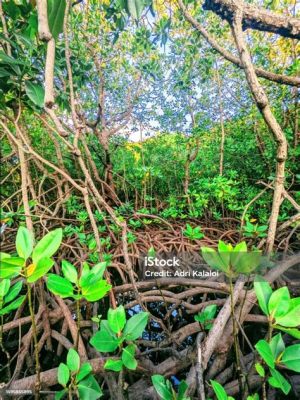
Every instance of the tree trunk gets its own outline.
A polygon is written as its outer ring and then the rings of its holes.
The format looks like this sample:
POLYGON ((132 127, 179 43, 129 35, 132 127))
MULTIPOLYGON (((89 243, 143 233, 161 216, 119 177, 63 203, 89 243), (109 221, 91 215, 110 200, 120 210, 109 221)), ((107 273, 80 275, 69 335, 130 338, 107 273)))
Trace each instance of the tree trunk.
POLYGON ((256 75, 254 67, 245 41, 242 27, 243 15, 243 3, 237 1, 237 10, 234 17, 232 28, 233 30, 233 34, 241 62, 243 65, 247 81, 252 94, 257 106, 263 117, 267 125, 272 133, 277 144, 276 165, 276 172, 274 184, 274 191, 272 209, 269 224, 269 228, 266 243, 266 250, 268 254, 272 252, 274 244, 278 218, 284 189, 285 171, 285 163, 287 156, 287 140, 281 128, 272 112, 266 95, 264 90, 260 84, 256 75))

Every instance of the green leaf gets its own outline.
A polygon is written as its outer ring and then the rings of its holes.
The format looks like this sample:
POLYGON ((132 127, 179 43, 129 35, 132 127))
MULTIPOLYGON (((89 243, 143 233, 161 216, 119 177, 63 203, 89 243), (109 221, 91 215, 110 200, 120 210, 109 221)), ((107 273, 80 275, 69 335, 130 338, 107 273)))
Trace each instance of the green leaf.
POLYGON ((91 272, 94 276, 95 281, 102 279, 107 266, 107 262, 106 261, 97 264, 91 268, 91 272))
POLYGON ((131 370, 135 370, 137 366, 137 362, 135 358, 134 358, 136 347, 133 343, 122 349, 122 360, 125 367, 131 370))
POLYGON ((225 257, 223 254, 224 258, 224 259, 220 257, 220 256, 214 249, 206 247, 202 247, 201 249, 202 253, 202 256, 206 263, 211 267, 215 269, 223 271, 223 272, 228 273, 229 271, 229 264, 226 263, 225 257))
POLYGON ((65 387, 66 386, 68 382, 70 377, 70 373, 69 369, 66 364, 62 363, 60 363, 58 369, 58 381, 61 385, 65 387))
POLYGON ((61 400, 65 395, 66 394, 68 393, 67 389, 64 389, 60 391, 55 393, 55 395, 54 399, 57 400, 61 400))
POLYGON ((129 14, 136 20, 139 20, 141 16, 143 9, 145 5, 143 0, 127 0, 127 6, 129 14))
POLYGON ((124 307, 121 305, 115 309, 109 309, 108 314, 108 322, 110 327, 113 332, 118 333, 124 328, 126 321, 126 316, 124 307))
POLYGON ((99 399, 102 395, 102 391, 100 387, 95 378, 91 375, 86 378, 80 381, 77 386, 80 400, 95 400, 99 399))
POLYGON ((33 238, 32 234, 27 228, 20 226, 17 233, 16 240, 16 248, 18 255, 26 261, 31 254, 33 249, 33 238))
POLYGON ((285 347, 281 334, 279 333, 271 339, 270 344, 269 342, 271 350, 275 360, 276 359, 277 359, 280 354, 284 351, 285 347))
POLYGON ((102 279, 104 272, 106 268, 107 264, 106 262, 103 262, 96 265, 90 270, 86 268, 80 279, 80 284, 81 286, 85 286, 87 287, 96 283, 100 280, 102 279))
POLYGON ((293 337, 297 339, 300 339, 300 330, 299 330, 295 328, 286 328, 279 325, 274 325, 273 327, 276 329, 280 330, 287 333, 293 337))
POLYGON ((227 400, 228 398, 227 394, 225 390, 222 386, 222 385, 217 382, 218 381, 210 380, 210 382, 212 386, 218 400, 227 400))
POLYGON ((22 288, 23 282, 24 281, 18 281, 16 284, 11 287, 7 295, 5 296, 4 301, 6 303, 8 303, 16 298, 20 292, 22 288))
POLYGON ((272 294, 272 289, 270 285, 267 281, 261 280, 263 279, 259 277, 255 277, 256 281, 254 283, 254 287, 257 299, 260 307, 264 314, 269 315, 268 308, 268 303, 270 298, 272 294))
POLYGON ((54 261, 50 258, 41 258, 43 259, 39 259, 39 260, 36 267, 33 272, 27 279, 28 282, 31 283, 35 282, 43 276, 51 269, 54 264, 54 261))
POLYGON ((25 263, 25 260, 21 258, 17 257, 8 257, 10 258, 5 258, 1 259, 0 264, 0 279, 11 278, 19 274, 21 271, 25 263))
POLYGON ((259 400, 259 396, 256 392, 256 394, 248 396, 247 395, 247 400, 259 400))
POLYGON ((69 281, 62 277, 54 274, 48 274, 47 280, 46 284, 48 289, 49 290, 53 293, 63 298, 72 296, 73 294, 73 287, 71 283, 69 281))
POLYGON ((218 254, 224 266, 229 266, 230 262, 231 255, 232 249, 233 251, 231 244, 227 245, 224 241, 220 240, 219 239, 218 246, 218 254))
POLYGON ((147 256, 150 257, 154 257, 156 256, 156 252, 153 246, 151 246, 147 253, 147 256))
POLYGON ((52 231, 47 234, 38 242, 33 251, 32 255, 33 263, 35 264, 42 258, 48 258, 54 255, 54 254, 58 249, 61 243, 62 239, 62 232, 63 232, 61 228, 59 228, 52 231))
POLYGON ((151 378, 153 384, 156 391, 161 398, 163 400, 171 400, 173 399, 173 395, 171 390, 167 387, 165 378, 161 375, 153 375, 151 378))
POLYGON ((116 350, 119 344, 119 341, 115 334, 111 331, 106 320, 102 320, 100 326, 100 330, 91 338, 90 342, 95 349, 101 352, 112 352, 116 350))
POLYGON ((100 281, 92 285, 86 286, 82 286, 82 293, 85 298, 89 301, 96 301, 104 297, 110 290, 112 286, 108 284, 106 280, 100 280, 100 281))
POLYGON ((287 287, 283 287, 273 292, 269 300, 268 306, 269 314, 276 318, 285 315, 288 311, 289 309, 290 295, 287 287))
POLYGON ((70 282, 75 283, 77 282, 78 276, 76 268, 69 262, 65 260, 62 260, 62 270, 64 277, 70 281, 70 282))
POLYGON ((4 315, 7 314, 12 311, 19 308, 21 304, 22 304, 26 297, 24 294, 23 296, 21 296, 9 304, 5 307, 0 310, 0 315, 4 315))
POLYGON ((122 370, 123 364, 122 360, 116 360, 111 359, 107 360, 104 366, 104 368, 108 370, 112 370, 116 372, 118 372, 122 370))
POLYGON ((70 370, 70 371, 75 372, 79 370, 80 366, 80 358, 78 354, 73 348, 69 349, 67 356, 67 365, 70 370))
POLYGON ((257 372, 261 377, 265 377, 265 371, 263 367, 260 363, 256 363, 255 366, 255 368, 257 372))
POLYGON ((6 53, 1 50, 0 53, 0 64, 6 64, 13 65, 22 64, 21 62, 16 59, 12 57, 7 55, 6 53))
POLYGON ((248 274, 254 271, 259 266, 261 259, 261 252, 259 251, 251 251, 247 253, 243 252, 239 253, 237 257, 236 256, 237 253, 232 253, 231 257, 233 266, 235 271, 242 274, 248 274))
POLYGON ((188 386, 185 380, 182 380, 179 385, 178 388, 178 393, 177 400, 185 400, 185 394, 188 388, 188 386))
POLYGON ((65 10, 66 5, 66 1, 64 0, 49 0, 47 1, 48 9, 48 20, 49 28, 51 32, 53 37, 55 40, 57 39, 59 34, 63 31, 63 25, 65 10))
POLYGON ((123 333, 123 337, 127 340, 134 340, 140 337, 142 334, 146 326, 148 321, 149 313, 145 312, 139 312, 141 313, 135 315, 128 320, 125 326, 123 333))
POLYGON ((281 374, 276 370, 271 368, 270 370, 272 377, 269 378, 268 381, 270 385, 276 388, 278 388, 282 390, 284 394, 288 394, 291 388, 291 386, 288 381, 284 378, 282 374, 281 374))
POLYGON ((194 317, 196 321, 197 321, 202 324, 204 324, 204 328, 209 329, 210 329, 212 325, 211 323, 207 324, 206 322, 213 319, 217 310, 217 306, 213 304, 208 306, 207 305, 203 311, 194 317))
POLYGON ((26 81, 25 84, 25 90, 27 95, 32 102, 39 107, 42 108, 44 107, 44 102, 45 92, 43 87, 39 84, 33 83, 29 81, 26 81))
POLYGON ((275 362, 274 358, 270 345, 264 340, 260 340, 255 346, 256 349, 260 355, 266 363, 270 368, 274 368, 275 366, 275 362))
POLYGON ((82 364, 77 375, 76 376, 76 381, 78 382, 80 381, 92 372, 92 367, 90 363, 86 362, 82 364))
POLYGON ((0 298, 2 298, 8 293, 10 286, 10 280, 8 279, 2 279, 4 280, 0 281, 0 298))
POLYGON ((284 315, 276 318, 276 324, 282 325, 284 327, 290 327, 288 328, 296 327, 300 325, 300 305, 298 306, 295 307, 295 308, 284 315))
POLYGON ((282 356, 281 361, 287 368, 296 372, 300 372, 300 344, 296 344, 290 346, 286 348, 282 356))

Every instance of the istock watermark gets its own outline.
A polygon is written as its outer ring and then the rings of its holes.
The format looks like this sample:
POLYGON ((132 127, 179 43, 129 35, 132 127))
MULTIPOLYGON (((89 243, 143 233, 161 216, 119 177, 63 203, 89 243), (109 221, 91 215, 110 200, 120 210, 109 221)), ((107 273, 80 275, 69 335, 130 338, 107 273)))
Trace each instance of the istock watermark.
POLYGON ((160 252, 159 254, 151 255, 143 255, 140 259, 140 279, 167 278, 176 278, 180 277, 198 279, 204 279, 215 278, 219 276, 219 271, 212 269, 206 264, 204 263, 202 258, 195 254, 185 252, 181 252, 177 254, 165 252, 160 252))

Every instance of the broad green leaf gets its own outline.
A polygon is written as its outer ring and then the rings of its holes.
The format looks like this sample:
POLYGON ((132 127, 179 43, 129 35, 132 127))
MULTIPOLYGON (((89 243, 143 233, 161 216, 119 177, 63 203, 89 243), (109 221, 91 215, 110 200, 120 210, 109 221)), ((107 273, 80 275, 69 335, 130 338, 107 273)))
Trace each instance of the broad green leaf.
POLYGON ((68 393, 67 389, 64 389, 60 391, 55 393, 55 397, 53 398, 56 400, 60 400, 68 393))
POLYGON ((78 278, 78 274, 76 269, 73 264, 65 260, 62 260, 62 270, 64 277, 73 283, 76 283, 78 278))
POLYGON ((20 226, 17 233, 16 240, 16 248, 18 255, 26 261, 31 254, 33 249, 33 238, 32 234, 27 228, 20 226))
POLYGON ((17 297, 21 290, 22 289, 23 281, 21 281, 23 280, 19 281, 14 285, 11 287, 9 291, 6 295, 4 299, 4 302, 7 303, 11 302, 13 300, 17 297))
POLYGON ((124 328, 126 321, 126 316, 124 307, 121 305, 115 309, 109 309, 108 314, 108 322, 110 327, 113 332, 118 333, 124 328))
POLYGON ((215 269, 220 270, 226 273, 230 272, 229 271, 229 264, 226 263, 214 249, 206 247, 202 247, 201 249, 202 253, 202 256, 206 263, 211 267, 215 269))
POLYGON ((79 382, 77 388, 78 388, 79 396, 80 400, 95 400, 99 399, 102 395, 102 391, 100 387, 95 378, 91 375, 88 376, 88 377, 84 379, 79 382))
POLYGON ((10 254, 2 252, 0 252, 0 262, 1 260, 2 259, 11 258, 10 254))
POLYGON ((92 372, 92 367, 90 363, 86 362, 82 364, 77 375, 76 376, 76 381, 78 382, 82 380, 84 378, 89 374, 92 372))
POLYGON ((45 107, 44 106, 44 102, 45 92, 43 87, 39 84, 33 83, 29 81, 25 81, 25 90, 27 95, 32 102, 37 106, 41 108, 45 107))
POLYGON ((8 257, 10 258, 5 258, 1 259, 0 264, 0 279, 11 278, 19 274, 20 274, 21 270, 25 263, 25 260, 21 258, 17 257, 8 257))
POLYGON ((70 370, 70 371, 75 372, 79 370, 80 366, 80 358, 76 350, 72 349, 69 349, 67 356, 67 365, 70 370))
POLYGON ((63 30, 63 25, 65 10, 66 5, 66 1, 64 0, 49 0, 47 1, 48 11, 48 20, 49 28, 51 32, 54 39, 57 40, 58 36, 63 30))
POLYGON ((270 368, 274 368, 275 366, 275 362, 274 358, 270 345, 264 340, 260 340, 255 346, 256 349, 260 355, 266 363, 270 368))
POLYGON ((211 328, 212 324, 206 322, 213 319, 215 315, 217 310, 217 306, 213 304, 208 306, 203 310, 203 311, 194 317, 196 321, 197 321, 202 324, 204 324, 204 328, 209 329, 211 328))
POLYGON ((225 390, 222 386, 222 385, 217 382, 218 381, 211 380, 210 382, 212 386, 218 400, 227 400, 228 398, 227 394, 225 390))
POLYGON ((131 370, 135 370, 137 366, 137 362, 135 358, 134 358, 136 347, 133 343, 122 349, 122 360, 125 367, 131 370))
POLYGON ((6 64, 13 65, 22 64, 21 62, 16 59, 12 57, 7 55, 6 53, 1 50, 0 51, 0 64, 6 64))
POLYGON ((127 6, 129 14, 136 20, 139 20, 141 16, 143 9, 145 5, 143 0, 127 0, 127 6))
POLYGON ((84 272, 81 276, 80 283, 81 286, 89 286, 99 282, 102 278, 107 265, 107 263, 106 262, 102 262, 89 269, 86 268, 84 272))
POLYGON ((296 307, 300 305, 300 297, 298 297, 290 299, 290 304, 289 311, 290 311, 296 307))
POLYGON ((102 262, 95 265, 91 268, 91 272, 95 277, 96 282, 97 280, 102 279, 102 278, 107 266, 107 262, 102 262))
POLYGON ((269 314, 276 318, 280 317, 284 315, 288 312, 289 309, 290 295, 287 287, 283 287, 273 292, 269 300, 268 306, 269 314))
POLYGON ((295 328, 286 328, 279 325, 274 325, 273 327, 276 329, 280 330, 287 333, 293 337, 297 339, 300 339, 300 330, 295 328))
POLYGON ((284 351, 285 347, 281 334, 279 333, 272 338, 269 344, 273 355, 275 360, 276 359, 277 359, 280 354, 284 351))
POLYGON ((185 400, 185 394, 188 388, 188 385, 185 380, 182 380, 179 385, 178 388, 178 393, 177 400, 185 400))
POLYGON ((127 340, 134 340, 140 337, 142 334, 146 326, 148 321, 149 313, 145 312, 139 312, 141 313, 135 315, 128 320, 125 326, 123 333, 123 337, 127 340))
POLYGON ((107 360, 104 366, 104 368, 108 370, 112 370, 116 372, 118 372, 122 370, 123 364, 122 360, 116 360, 111 359, 107 360))
POLYGON ((153 375, 151 378, 153 385, 156 391, 161 398, 163 400, 171 400, 173 399, 173 395, 171 390, 167 386, 165 378, 161 375, 153 375))
POLYGON ((92 285, 86 286, 82 286, 82 293, 85 298, 89 301, 96 301, 104 297, 110 290, 112 286, 108 284, 106 280, 101 280, 96 283, 92 285))
POLYGON ((259 400, 259 396, 256 392, 256 394, 248 396, 247 395, 247 400, 259 400))
POLYGON ((91 338, 90 342, 95 348, 97 350, 101 352, 110 352, 114 351, 118 348, 119 342, 118 338, 116 336, 110 329, 108 325, 107 321, 102 320, 100 326, 100 330, 91 338))
POLYGON ((0 315, 4 315, 7 314, 12 311, 19 308, 21 304, 22 304, 26 297, 27 296, 23 295, 16 299, 0 310, 0 315))
POLYGON ((42 258, 41 260, 40 258, 36 266, 36 267, 31 275, 27 277, 27 281, 30 283, 36 282, 39 279, 43 276, 48 273, 48 272, 52 267, 54 265, 54 261, 50 258, 42 258))
POLYGON ((219 240, 218 245, 218 254, 219 256, 222 261, 223 265, 228 266, 230 265, 231 253, 233 249, 231 244, 227 244, 221 240, 219 240))
POLYGON ((269 378, 268 381, 270 385, 276 388, 278 388, 282 390, 284 394, 288 394, 291 388, 291 386, 287 380, 276 370, 271 368, 270 370, 272 377, 269 378))
POLYGON ((2 279, 4 280, 0 281, 0 298, 2 298, 8 293, 10 286, 10 280, 8 279, 2 279))
POLYGON ((300 305, 298 306, 297 306, 292 310, 287 313, 286 314, 276 318, 276 324, 282 325, 284 327, 292 328, 300 325, 300 305))
POLYGON ((238 257, 235 258, 236 253, 232 253, 232 257, 230 257, 235 259, 232 263, 235 271, 242 274, 248 274, 254 271, 259 266, 261 259, 261 252, 259 251, 251 251, 247 253, 246 252, 240 253, 239 252, 238 257))
POLYGON ((263 367, 260 363, 256 363, 255 366, 255 368, 258 374, 262 377, 266 376, 265 375, 265 371, 263 367))
POLYGON ((58 373, 57 378, 58 376, 58 381, 61 385, 65 387, 66 386, 68 382, 70 377, 70 373, 69 369, 66 364, 62 363, 60 363, 58 369, 58 373))
POLYGON ((48 274, 47 280, 46 283, 48 290, 57 295, 58 295, 63 298, 72 296, 73 294, 73 287, 71 283, 69 281, 62 277, 54 274, 48 274))
POLYGON ((259 277, 255 277, 256 281, 254 283, 254 287, 257 299, 260 307, 264 314, 269 315, 268 308, 268 303, 270 298, 272 294, 272 289, 270 285, 267 281, 261 280, 263 279, 259 277))
POLYGON ((62 239, 62 230, 63 229, 59 228, 52 231, 51 231, 47 234, 38 242, 33 251, 32 255, 33 263, 36 264, 42 258, 48 258, 54 255, 58 249, 61 243, 62 239))
POLYGON ((296 344, 290 346, 286 348, 282 356, 281 361, 286 367, 296 372, 300 372, 300 344, 296 344))

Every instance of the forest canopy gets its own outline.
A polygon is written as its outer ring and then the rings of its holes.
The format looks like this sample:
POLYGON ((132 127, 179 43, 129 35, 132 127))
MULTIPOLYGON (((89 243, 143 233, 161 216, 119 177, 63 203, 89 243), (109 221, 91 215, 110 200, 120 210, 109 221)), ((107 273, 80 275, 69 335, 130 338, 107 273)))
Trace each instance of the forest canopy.
POLYGON ((0 125, 1 147, 0 360, 0 395, 16 398, 151 400, 299 399, 300 395, 300 259, 300 149, 299 104, 300 70, 300 17, 298 0, 204 0, 0 0, 0 125))

